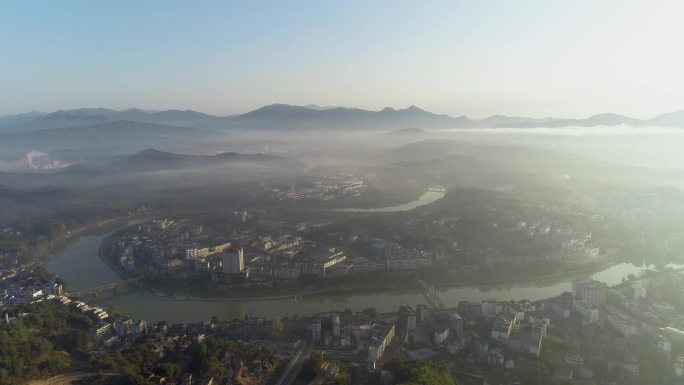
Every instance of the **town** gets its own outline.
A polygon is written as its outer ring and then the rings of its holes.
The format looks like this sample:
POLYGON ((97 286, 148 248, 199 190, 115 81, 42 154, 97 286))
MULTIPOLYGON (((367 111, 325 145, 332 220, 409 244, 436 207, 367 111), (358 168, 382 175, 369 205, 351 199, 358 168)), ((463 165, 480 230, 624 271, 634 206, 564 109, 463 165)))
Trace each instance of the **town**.
POLYGON ((79 348, 63 352, 72 366, 83 368, 99 368, 101 377, 117 367, 111 361, 113 353, 149 349, 154 355, 138 364, 129 375, 154 384, 242 384, 265 383, 291 384, 315 381, 355 384, 393 384, 399 372, 392 372, 400 362, 431 365, 446 371, 458 384, 520 384, 542 381, 546 383, 679 383, 684 380, 684 298, 676 288, 684 283, 684 271, 671 269, 649 270, 638 276, 625 277, 622 283, 611 287, 596 280, 575 280, 570 291, 557 297, 534 301, 463 301, 454 308, 444 307, 434 290, 426 291, 426 303, 405 305, 390 313, 379 313, 374 309, 334 311, 304 316, 291 315, 280 319, 247 318, 243 320, 221 320, 217 318, 187 324, 147 323, 85 302, 62 290, 57 277, 48 277, 38 268, 3 274, 3 330, 7 332, 24 323, 33 324, 41 306, 49 306, 55 314, 67 311, 88 327, 87 338, 79 342, 79 348), (196 362, 198 349, 206 345, 218 349, 216 366, 201 369, 196 362))
MULTIPOLYGON (((481 230, 476 236, 461 235, 464 226, 473 227, 470 219, 484 214, 478 212, 465 214, 450 213, 438 207, 432 210, 423 209, 421 214, 407 219, 393 212, 382 217, 369 217, 361 213, 331 212, 310 214, 282 210, 229 210, 211 213, 191 213, 184 216, 155 219, 130 226, 108 237, 102 248, 102 257, 124 277, 138 279, 139 283, 165 292, 169 287, 195 289, 194 285, 182 285, 195 277, 210 277, 216 288, 214 295, 220 294, 220 287, 246 288, 290 287, 295 295, 304 278, 335 279, 341 282, 347 277, 383 274, 381 280, 393 279, 408 271, 437 273, 430 280, 447 282, 482 280, 484 275, 494 278, 514 278, 517 271, 527 271, 531 269, 541 275, 561 270, 585 269, 611 262, 617 250, 603 246, 602 239, 593 239, 591 231, 577 229, 550 217, 555 214, 532 211, 520 213, 501 212, 488 223, 480 224, 481 230)), ((595 217, 593 227, 605 229, 605 221, 595 217)), ((181 294, 204 295, 208 293, 195 292, 181 294)), ((448 196, 460 200, 456 192, 448 196)), ((415 280, 404 284, 416 285, 415 280)))
POLYGON ((0 385, 684 385, 684 99, 682 2, 403 1, 397 2, 125 1, 6 1, 0 9, 0 40, 3 54, 0 86, 0 385))

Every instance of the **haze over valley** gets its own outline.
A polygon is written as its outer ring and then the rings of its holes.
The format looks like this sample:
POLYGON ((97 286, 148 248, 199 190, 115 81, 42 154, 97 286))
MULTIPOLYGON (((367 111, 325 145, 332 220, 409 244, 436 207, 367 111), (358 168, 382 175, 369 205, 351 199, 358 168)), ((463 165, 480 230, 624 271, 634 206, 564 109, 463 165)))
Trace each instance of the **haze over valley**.
POLYGON ((678 50, 684 6, 678 1, 634 2, 432 1, 424 2, 152 2, 17 2, 0 5, 0 295, 0 385, 629 385, 684 384, 684 76, 684 55, 678 50))

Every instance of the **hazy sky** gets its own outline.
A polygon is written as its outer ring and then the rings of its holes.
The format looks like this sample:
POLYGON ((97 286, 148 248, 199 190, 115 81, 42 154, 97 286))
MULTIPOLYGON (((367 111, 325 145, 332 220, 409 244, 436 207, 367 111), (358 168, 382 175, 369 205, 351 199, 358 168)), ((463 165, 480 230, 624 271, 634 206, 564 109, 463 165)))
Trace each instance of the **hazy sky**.
POLYGON ((581 116, 608 111, 643 117, 684 108, 683 1, 546 1, 324 1, 0 1, 0 114, 37 110, 101 106, 115 108, 194 109, 217 114, 239 113, 270 103, 338 105, 377 109, 387 106, 402 107, 414 104, 435 112, 480 117, 495 113, 541 116, 581 116))

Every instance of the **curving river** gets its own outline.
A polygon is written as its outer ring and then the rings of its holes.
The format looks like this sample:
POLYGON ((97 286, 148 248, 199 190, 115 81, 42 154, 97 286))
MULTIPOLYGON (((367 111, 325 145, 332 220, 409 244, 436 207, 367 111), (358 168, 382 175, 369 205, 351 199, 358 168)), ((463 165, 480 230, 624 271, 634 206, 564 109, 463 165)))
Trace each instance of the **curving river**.
POLYGON ((373 213, 406 211, 411 210, 417 207, 429 204, 444 197, 446 193, 443 191, 427 191, 416 200, 399 205, 380 208, 369 208, 365 209, 357 208, 346 208, 337 210, 335 211, 348 212, 362 212, 373 213))
MULTIPOLYGON (((246 315, 275 318, 297 314, 307 315, 322 311, 351 309, 356 311, 375 306, 380 311, 392 311, 404 304, 416 304, 425 302, 422 292, 415 290, 369 294, 347 295, 329 295, 317 297, 305 297, 301 300, 290 299, 255 301, 187 301, 158 296, 147 290, 124 285, 116 293, 104 294, 93 301, 101 306, 109 307, 135 318, 141 318, 148 321, 189 322, 208 320, 215 315, 223 319, 242 318, 246 315)), ((459 301, 494 299, 498 300, 541 299, 557 295, 570 289, 572 279, 583 278, 590 276, 612 285, 618 283, 628 274, 636 274, 653 266, 637 266, 627 263, 621 263, 595 273, 563 278, 559 281, 547 281, 525 282, 509 284, 445 289, 438 294, 447 306, 456 306, 459 301)), ((49 257, 45 265, 48 270, 57 274, 65 280, 70 291, 76 291, 111 282, 121 282, 121 278, 110 269, 98 256, 98 248, 105 235, 85 235, 49 257)))
MULTIPOLYGON (((399 291, 370 294, 311 296, 295 301, 295 299, 226 301, 206 300, 180 300, 156 295, 148 290, 128 285, 98 257, 98 249, 107 232, 116 231, 110 227, 99 234, 83 235, 65 247, 49 256, 46 262, 46 269, 59 275, 67 284, 67 290, 73 292, 109 283, 122 283, 116 293, 104 293, 92 301, 105 308, 111 307, 134 318, 155 322, 165 320, 172 323, 205 321, 216 315, 225 320, 242 318, 246 315, 271 318, 296 315, 308 315, 323 311, 349 309, 356 311, 371 307, 384 311, 396 311, 399 305, 425 303, 422 291, 413 289, 399 291)), ((571 289, 572 279, 592 277, 610 285, 618 284, 625 276, 638 273, 653 266, 636 266, 629 263, 622 263, 601 270, 593 274, 583 274, 555 279, 469 287, 450 288, 439 291, 439 295, 446 306, 455 306, 462 300, 518 300, 523 299, 536 300, 555 296, 571 289)), ((384 212, 408 210, 438 200, 444 196, 444 192, 429 191, 416 200, 402 205, 377 209, 347 209, 347 211, 384 212)))

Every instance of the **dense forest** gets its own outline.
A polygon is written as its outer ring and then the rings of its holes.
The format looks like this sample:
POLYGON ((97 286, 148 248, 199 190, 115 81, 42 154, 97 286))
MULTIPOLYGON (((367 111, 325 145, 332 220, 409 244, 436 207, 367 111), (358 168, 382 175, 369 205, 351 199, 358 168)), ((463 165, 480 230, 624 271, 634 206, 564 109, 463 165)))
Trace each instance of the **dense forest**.
POLYGON ((93 348, 93 341, 86 331, 92 323, 91 319, 83 315, 70 311, 67 307, 57 304, 42 302, 23 305, 16 307, 17 321, 9 324, 3 324, 0 328, 0 384, 5 385, 23 384, 27 380, 47 377, 70 370, 74 364, 71 358, 71 353, 81 350, 89 350, 93 348))

